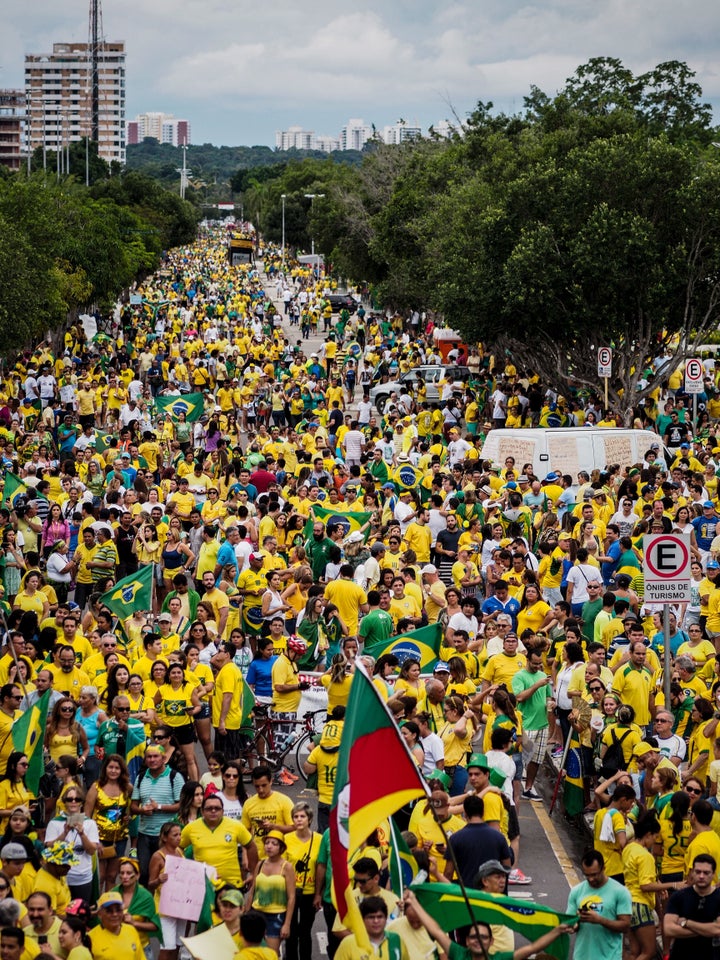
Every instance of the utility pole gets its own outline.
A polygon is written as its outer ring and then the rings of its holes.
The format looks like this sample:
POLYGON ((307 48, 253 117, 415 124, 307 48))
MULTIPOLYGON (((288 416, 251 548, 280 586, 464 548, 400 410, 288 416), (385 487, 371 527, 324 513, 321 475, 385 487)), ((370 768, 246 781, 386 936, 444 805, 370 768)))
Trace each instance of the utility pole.
POLYGON ((282 204, 282 267, 283 273, 285 268, 285 208, 286 194, 283 193, 281 196, 282 204))

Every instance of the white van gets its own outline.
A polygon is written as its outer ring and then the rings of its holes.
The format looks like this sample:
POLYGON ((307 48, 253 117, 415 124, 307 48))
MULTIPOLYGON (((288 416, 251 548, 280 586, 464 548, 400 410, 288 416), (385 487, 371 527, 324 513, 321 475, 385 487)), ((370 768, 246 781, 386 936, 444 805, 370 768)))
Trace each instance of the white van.
POLYGON ((642 462, 652 443, 660 443, 662 455, 668 454, 657 434, 637 429, 577 427, 570 428, 493 429, 489 432, 482 449, 482 458, 504 465, 506 457, 513 456, 518 470, 526 463, 531 462, 536 476, 542 479, 549 473, 570 474, 575 481, 579 471, 603 470, 607 465, 618 464, 622 467, 642 462))

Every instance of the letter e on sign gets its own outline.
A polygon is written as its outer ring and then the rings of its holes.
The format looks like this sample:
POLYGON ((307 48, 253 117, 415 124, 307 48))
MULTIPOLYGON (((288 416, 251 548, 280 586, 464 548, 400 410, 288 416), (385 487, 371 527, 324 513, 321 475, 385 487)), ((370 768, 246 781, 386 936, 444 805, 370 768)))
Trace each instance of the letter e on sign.
POLYGON ((647 535, 643 538, 644 560, 645 601, 649 603, 675 603, 690 602, 691 556, 689 544, 682 535, 670 534, 647 535))

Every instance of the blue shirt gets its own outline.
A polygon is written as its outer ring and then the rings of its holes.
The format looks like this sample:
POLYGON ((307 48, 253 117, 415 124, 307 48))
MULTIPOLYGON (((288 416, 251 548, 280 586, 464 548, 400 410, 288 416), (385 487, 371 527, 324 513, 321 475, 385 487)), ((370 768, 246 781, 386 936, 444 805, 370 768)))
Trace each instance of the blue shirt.
POLYGON ((246 678, 247 684, 254 687, 254 692, 256 696, 265 697, 272 697, 273 693, 272 680, 272 668, 278 657, 274 655, 268 659, 257 658, 253 660, 249 668, 246 678))
POLYGON ((239 570, 236 553, 234 547, 230 542, 226 540, 219 549, 217 556, 217 563, 221 568, 217 583, 222 579, 222 571, 225 566, 229 565, 233 565, 235 569, 235 578, 239 577, 239 570))
POLYGON ((617 540, 609 546, 605 555, 611 558, 611 562, 603 562, 601 566, 601 570, 604 582, 607 584, 614 574, 620 557, 622 552, 622 548, 619 540, 617 540))
POLYGON ((493 596, 485 600, 481 608, 483 614, 491 614, 496 611, 508 614, 512 617, 512 626, 515 630, 517 626, 517 615, 520 609, 520 603, 516 598, 510 597, 503 603, 497 596, 493 596))

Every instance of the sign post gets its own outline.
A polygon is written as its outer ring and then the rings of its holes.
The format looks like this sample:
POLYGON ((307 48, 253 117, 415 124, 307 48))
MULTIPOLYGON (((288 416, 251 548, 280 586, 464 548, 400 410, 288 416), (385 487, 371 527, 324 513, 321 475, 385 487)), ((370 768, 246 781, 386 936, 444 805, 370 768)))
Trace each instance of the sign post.
POLYGON ((655 534, 643 536, 644 561, 645 602, 663 604, 664 664, 663 668, 665 701, 666 707, 670 702, 671 672, 669 668, 671 656, 670 639, 669 608, 671 604, 691 602, 691 555, 689 543, 682 534, 655 534))
POLYGON ((703 392, 704 388, 703 377, 704 371, 702 361, 696 358, 692 358, 687 361, 685 369, 684 386, 685 392, 693 396, 693 423, 692 427, 694 432, 697 422, 697 395, 703 392))
POLYGON ((598 377, 604 379, 604 390, 605 412, 607 415, 608 401, 608 381, 612 374, 612 349, 609 347, 599 347, 597 356, 598 362, 598 377))

